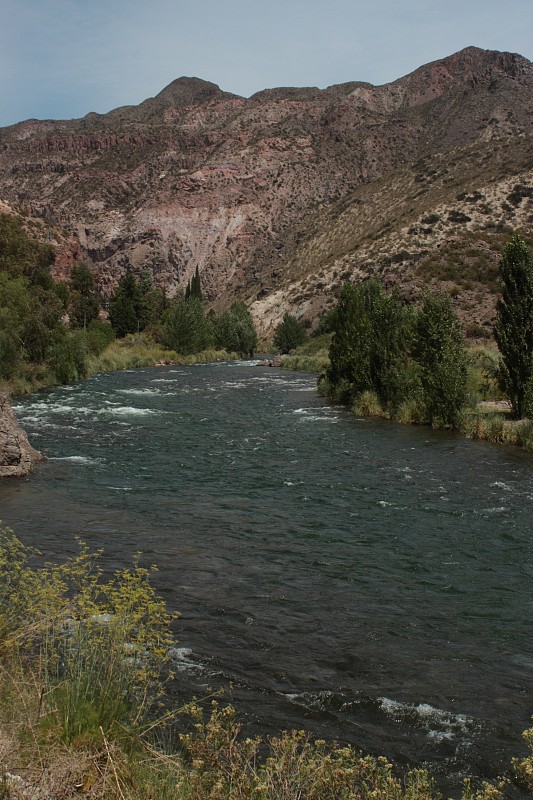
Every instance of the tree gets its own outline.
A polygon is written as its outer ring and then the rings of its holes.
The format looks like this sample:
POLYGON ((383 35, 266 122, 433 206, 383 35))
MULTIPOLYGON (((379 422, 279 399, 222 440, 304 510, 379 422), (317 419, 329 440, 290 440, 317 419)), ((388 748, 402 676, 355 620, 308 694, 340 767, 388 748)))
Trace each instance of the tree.
POLYGON ((182 297, 178 297, 172 303, 163 318, 162 331, 162 340, 164 345, 184 355, 199 352, 210 346, 212 342, 212 335, 210 322, 203 312, 201 303, 198 299, 190 298, 186 300, 182 297))
POLYGON ((110 301, 109 308, 109 315, 110 321, 118 337, 122 337, 129 333, 137 332, 141 328, 142 310, 142 299, 140 289, 129 269, 120 280, 113 296, 110 301))
POLYGON ((438 423, 446 426, 457 427, 466 399, 467 360, 462 331, 458 320, 453 311, 450 299, 446 295, 428 292, 424 297, 421 308, 417 316, 416 333, 416 356, 421 368, 421 378, 424 408, 427 419, 430 424, 438 423))
POLYGON ((494 328, 494 334, 502 357, 499 378, 500 387, 510 400, 513 416, 518 419, 526 415, 533 416, 533 273, 531 252, 523 240, 516 235, 504 248, 500 264, 500 276, 502 293, 497 305, 497 316, 494 328))
POLYGON ((381 403, 395 409, 408 393, 408 382, 406 363, 409 359, 413 336, 412 312, 396 295, 385 296, 377 279, 370 279, 357 286, 347 282, 344 286, 337 306, 331 316, 331 323, 334 334, 330 349, 330 364, 327 375, 330 384, 340 394, 348 392, 352 397, 367 391, 375 391, 381 403))
POLYGON ((50 288, 53 282, 49 274, 50 268, 55 259, 55 249, 49 244, 42 244, 26 234, 22 220, 17 217, 6 214, 0 214, 0 270, 6 271, 15 276, 24 275, 33 283, 43 285, 43 288, 50 288))
POLYGON ((273 342, 276 349, 283 353, 287 353, 291 350, 303 344, 307 338, 307 333, 303 324, 292 315, 286 312, 282 321, 275 330, 273 342))
POLYGON ((73 327, 85 328, 94 320, 98 318, 100 306, 95 283, 94 277, 88 265, 83 262, 78 262, 72 267, 70 285, 71 289, 70 296, 70 317, 73 327))
POLYGON ((141 296, 140 319, 140 329, 155 325, 160 322, 162 316, 168 305, 164 291, 154 286, 152 275, 148 269, 143 269, 140 276, 139 287, 141 296))
POLYGON ((235 349, 242 358, 253 357, 258 343, 258 339, 252 317, 245 303, 239 300, 234 302, 230 308, 230 313, 234 321, 236 339, 237 345, 235 349))
POLYGON ((202 293, 200 276, 198 267, 197 265, 194 276, 188 281, 187 286, 185 292, 185 299, 196 299, 202 301, 203 297, 202 293))

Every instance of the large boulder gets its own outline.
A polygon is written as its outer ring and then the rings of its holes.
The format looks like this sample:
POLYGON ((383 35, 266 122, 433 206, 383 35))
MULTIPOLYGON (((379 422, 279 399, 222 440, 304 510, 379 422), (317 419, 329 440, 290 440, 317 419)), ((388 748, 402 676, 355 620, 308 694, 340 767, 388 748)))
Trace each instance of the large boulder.
POLYGON ((43 459, 42 455, 30 445, 26 434, 20 426, 5 395, 0 394, 0 477, 25 477, 33 470, 35 463, 43 459))

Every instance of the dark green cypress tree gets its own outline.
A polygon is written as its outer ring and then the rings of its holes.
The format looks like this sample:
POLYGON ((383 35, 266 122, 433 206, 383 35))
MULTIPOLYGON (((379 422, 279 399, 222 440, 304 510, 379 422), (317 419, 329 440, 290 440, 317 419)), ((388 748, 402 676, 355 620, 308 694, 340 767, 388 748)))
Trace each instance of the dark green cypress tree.
POLYGON ((516 235, 504 248, 500 263, 501 297, 497 305, 497 316, 494 328, 494 334, 502 357, 499 376, 500 387, 509 399, 514 417, 519 419, 526 415, 533 416, 533 272, 531 251, 523 240, 516 235))
POLYGON ((190 283, 189 295, 191 298, 199 300, 201 302, 203 298, 202 293, 200 275, 199 271, 199 267, 197 265, 195 272, 195 274, 191 280, 190 283))
POLYGON ((132 273, 128 270, 125 275, 121 278, 114 294, 110 301, 109 308, 109 315, 110 321, 118 337, 122 337, 129 333, 137 332, 141 328, 142 310, 142 296, 138 285, 132 273))

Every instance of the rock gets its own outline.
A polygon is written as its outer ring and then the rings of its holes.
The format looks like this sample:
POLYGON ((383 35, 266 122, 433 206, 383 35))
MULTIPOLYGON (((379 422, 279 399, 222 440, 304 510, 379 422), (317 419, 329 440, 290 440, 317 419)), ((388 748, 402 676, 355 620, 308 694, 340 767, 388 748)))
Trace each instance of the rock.
POLYGON ((43 460, 43 456, 30 445, 26 434, 20 426, 5 395, 0 394, 0 477, 24 477, 31 473, 36 462, 43 460))
POLYGON ((282 356, 278 355, 272 359, 259 362, 258 366, 267 367, 280 367, 282 362, 282 356))

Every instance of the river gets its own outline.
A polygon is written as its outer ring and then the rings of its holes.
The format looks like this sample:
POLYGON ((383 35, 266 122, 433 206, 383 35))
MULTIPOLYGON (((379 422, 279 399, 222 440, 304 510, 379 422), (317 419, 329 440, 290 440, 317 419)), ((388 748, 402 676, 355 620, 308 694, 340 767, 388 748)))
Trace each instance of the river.
POLYGON ((30 479, 0 483, 0 517, 27 543, 38 546, 47 557, 60 558, 75 551, 74 535, 81 535, 93 548, 104 547, 107 570, 129 563, 136 550, 158 566, 157 585, 170 607, 182 613, 176 629, 174 700, 224 687, 250 734, 297 727, 389 757, 401 764, 431 766, 446 789, 457 787, 465 775, 493 776, 524 750, 520 737, 532 714, 533 457, 520 451, 467 441, 456 435, 380 421, 361 420, 316 396, 314 377, 241 362, 190 367, 163 367, 106 374, 20 400, 14 407, 33 444, 49 456, 30 479))

